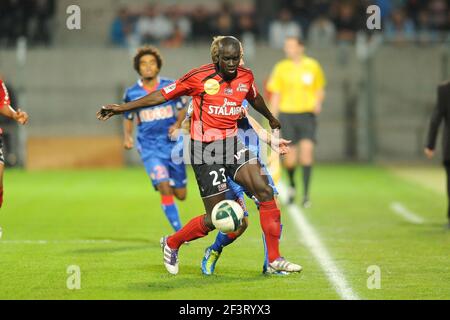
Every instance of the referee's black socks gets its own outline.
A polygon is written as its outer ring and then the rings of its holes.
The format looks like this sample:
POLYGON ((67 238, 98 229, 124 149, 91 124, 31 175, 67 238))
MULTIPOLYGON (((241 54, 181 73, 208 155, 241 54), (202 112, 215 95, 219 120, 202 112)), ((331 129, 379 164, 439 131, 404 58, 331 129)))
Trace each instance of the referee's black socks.
POLYGON ((290 187, 294 188, 294 190, 296 186, 295 181, 295 169, 296 171, 295 166, 294 168, 288 169, 287 170, 289 179, 290 187))
POLYGON ((312 166, 303 166, 303 184, 304 188, 303 189, 304 193, 304 197, 307 198, 309 194, 309 188, 312 171, 312 166))

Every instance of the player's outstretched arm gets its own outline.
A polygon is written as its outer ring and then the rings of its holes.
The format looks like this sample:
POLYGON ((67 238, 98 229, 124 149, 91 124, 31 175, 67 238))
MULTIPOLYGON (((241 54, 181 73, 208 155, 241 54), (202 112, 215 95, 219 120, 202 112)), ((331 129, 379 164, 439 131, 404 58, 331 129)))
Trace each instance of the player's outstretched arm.
POLYGON ((9 118, 10 118, 23 125, 27 123, 28 119, 28 114, 25 112, 19 109, 16 111, 9 105, 2 105, 4 106, 0 108, 0 114, 9 118))
POLYGON ((249 103, 253 106, 253 108, 263 115, 269 122, 270 127, 273 129, 280 129, 281 125, 278 119, 275 118, 266 105, 266 104, 263 98, 260 94, 257 94, 257 95, 254 100, 248 99, 249 103))
POLYGON ((116 104, 112 104, 104 106, 97 112, 97 119, 105 121, 106 120, 117 114, 120 114, 132 110, 144 107, 149 107, 159 105, 167 101, 165 97, 162 94, 160 90, 151 93, 137 100, 126 103, 120 105, 116 104))
POLYGON ((124 119, 123 123, 124 143, 124 148, 128 150, 132 149, 134 145, 133 133, 134 125, 133 120, 128 119, 124 119))
POLYGON ((273 135, 268 132, 251 116, 247 114, 246 116, 250 124, 255 131, 259 138, 272 148, 276 153, 283 155, 287 154, 290 150, 289 145, 291 141, 283 139, 275 135, 273 135))

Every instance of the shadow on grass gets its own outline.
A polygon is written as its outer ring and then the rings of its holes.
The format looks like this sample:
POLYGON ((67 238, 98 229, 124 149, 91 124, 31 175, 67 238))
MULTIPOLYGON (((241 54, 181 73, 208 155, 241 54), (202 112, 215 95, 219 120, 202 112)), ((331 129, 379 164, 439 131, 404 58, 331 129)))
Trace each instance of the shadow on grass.
POLYGON ((251 282, 258 282, 259 286, 264 281, 269 281, 275 279, 282 279, 288 281, 290 276, 282 277, 274 275, 270 276, 262 274, 260 271, 249 271, 248 269, 230 268, 223 268, 214 275, 206 276, 201 273, 200 267, 192 265, 186 265, 180 266, 180 273, 177 275, 169 275, 162 264, 152 264, 146 268, 151 274, 154 281, 148 281, 132 283, 127 287, 131 290, 150 293, 159 292, 168 292, 174 290, 186 289, 188 290, 205 288, 210 290, 215 287, 219 288, 225 286, 245 285, 251 282))

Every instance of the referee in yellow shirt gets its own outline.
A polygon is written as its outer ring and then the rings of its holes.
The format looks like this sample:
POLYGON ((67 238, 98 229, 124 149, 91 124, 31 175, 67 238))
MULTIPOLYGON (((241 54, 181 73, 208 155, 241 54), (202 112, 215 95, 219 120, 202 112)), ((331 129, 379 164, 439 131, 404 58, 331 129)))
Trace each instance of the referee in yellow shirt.
POLYGON ((290 182, 289 195, 290 204, 294 202, 296 193, 295 173, 298 162, 303 168, 303 207, 310 207, 309 188, 314 157, 314 145, 316 141, 316 117, 321 111, 325 93, 324 89, 326 81, 320 63, 304 54, 304 43, 299 38, 289 37, 285 39, 284 50, 287 57, 275 65, 266 88, 271 92, 271 107, 274 115, 279 116, 282 126, 282 134, 285 139, 292 140, 293 150, 284 157, 284 165, 287 170, 290 182))

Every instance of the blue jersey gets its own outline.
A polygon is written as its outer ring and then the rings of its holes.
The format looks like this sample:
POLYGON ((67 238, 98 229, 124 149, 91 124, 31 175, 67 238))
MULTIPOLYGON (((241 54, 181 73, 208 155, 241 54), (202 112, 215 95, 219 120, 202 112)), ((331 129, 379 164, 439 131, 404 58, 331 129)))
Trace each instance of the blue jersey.
MULTIPOLYGON (((137 147, 142 156, 151 155, 158 158, 165 159, 170 159, 172 150, 178 141, 173 141, 169 138, 168 133, 169 128, 176 122, 177 116, 177 112, 184 107, 181 99, 174 99, 157 106, 140 108, 124 114, 126 119, 133 120, 136 116, 137 122, 137 147)), ((173 80, 160 77, 157 86, 151 91, 144 88, 141 80, 131 87, 127 89, 124 95, 124 102, 130 102, 141 98, 154 91, 161 89, 174 82, 173 80)))
MULTIPOLYGON (((249 122, 248 118, 243 118, 238 120, 238 137, 251 152, 257 156, 259 160, 261 160, 260 155, 260 140, 255 131, 249 122)), ((247 100, 243 100, 242 107, 248 110, 248 104, 247 100)))

